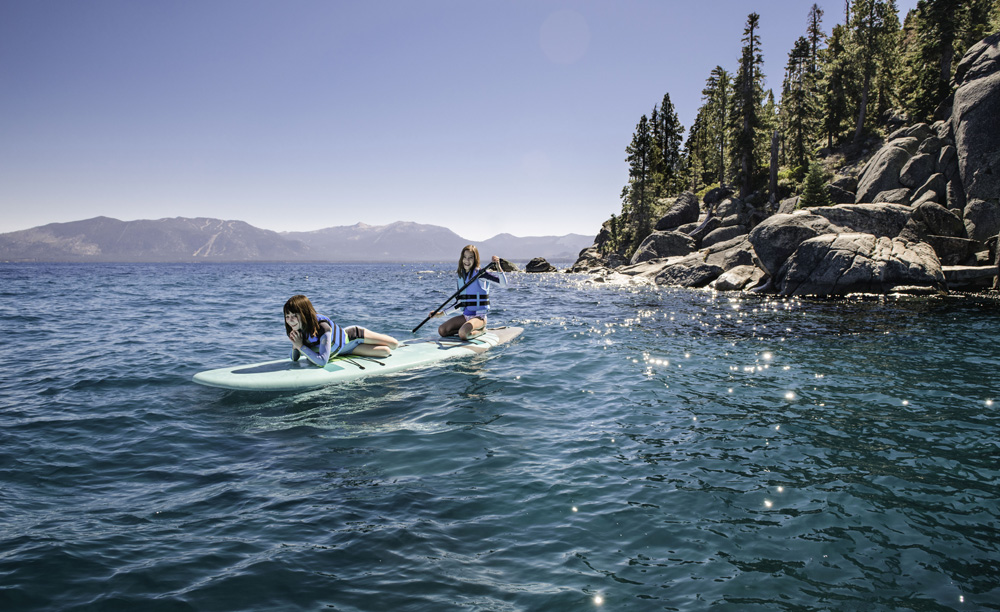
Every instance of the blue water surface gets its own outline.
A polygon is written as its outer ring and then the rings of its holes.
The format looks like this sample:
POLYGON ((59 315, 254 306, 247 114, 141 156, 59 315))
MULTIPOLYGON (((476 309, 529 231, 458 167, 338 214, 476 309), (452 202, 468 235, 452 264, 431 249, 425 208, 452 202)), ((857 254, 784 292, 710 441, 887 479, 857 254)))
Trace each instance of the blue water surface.
MULTIPOLYGON (((293 293, 307 293, 324 315, 402 338, 454 289, 453 264, 359 265, 0 265, 0 610, 493 610, 497 611, 702 610, 1000 610, 1000 306, 984 296, 814 301, 594 282, 587 275, 511 273, 511 286, 494 294, 491 323, 524 326, 522 337, 482 355, 303 393, 237 393, 199 386, 190 377, 201 370, 284 357, 290 345, 283 333, 281 306, 293 293)), ((434 321, 417 335, 434 334, 434 321)))

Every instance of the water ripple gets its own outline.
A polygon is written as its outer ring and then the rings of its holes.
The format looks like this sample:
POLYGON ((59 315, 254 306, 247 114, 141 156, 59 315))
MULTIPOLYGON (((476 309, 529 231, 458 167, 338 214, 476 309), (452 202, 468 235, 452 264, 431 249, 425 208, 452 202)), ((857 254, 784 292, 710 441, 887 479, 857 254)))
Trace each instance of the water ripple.
POLYGON ((0 266, 4 294, 38 303, 45 317, 0 306, 0 470, 0 602, 5 610, 80 609, 598 610, 1000 610, 1000 478, 996 380, 998 311, 989 298, 862 299, 832 302, 593 283, 582 275, 513 275, 512 288, 497 294, 495 323, 523 325, 528 330, 515 343, 471 359, 304 393, 239 393, 196 387, 189 376, 203 369, 286 354, 279 307, 289 295, 304 291, 336 319, 405 337, 423 311, 447 297, 450 264, 414 265, 0 266), (25 348, 48 316, 69 322, 56 350, 26 357, 25 348), (413 293, 402 306, 380 291, 406 285, 413 293))

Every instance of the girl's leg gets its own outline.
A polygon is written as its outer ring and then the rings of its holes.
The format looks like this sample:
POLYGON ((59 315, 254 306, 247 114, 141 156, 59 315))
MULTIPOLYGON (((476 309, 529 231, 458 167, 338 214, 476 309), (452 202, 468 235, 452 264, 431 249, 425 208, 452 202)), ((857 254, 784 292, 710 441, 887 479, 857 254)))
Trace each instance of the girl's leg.
POLYGON ((390 336, 369 330, 359 326, 352 326, 345 329, 349 340, 353 341, 360 340, 360 343, 351 350, 350 353, 363 356, 376 357, 384 357, 390 355, 392 350, 398 346, 399 342, 394 338, 390 336))
POLYGON ((398 347, 399 341, 388 335, 370 331, 371 330, 365 330, 363 342, 367 345, 379 345, 386 346, 391 349, 394 349, 398 347))
POLYGON ((439 336, 446 337, 455 335, 465 323, 465 317, 460 314, 449 319, 438 327, 439 336))
POLYGON ((459 330, 458 335, 463 340, 468 340, 482 334, 487 323, 482 318, 476 317, 465 322, 459 330))
POLYGON ((391 354, 391 350, 388 346, 382 345, 375 345, 362 343, 352 349, 349 354, 370 357, 386 357, 391 354))

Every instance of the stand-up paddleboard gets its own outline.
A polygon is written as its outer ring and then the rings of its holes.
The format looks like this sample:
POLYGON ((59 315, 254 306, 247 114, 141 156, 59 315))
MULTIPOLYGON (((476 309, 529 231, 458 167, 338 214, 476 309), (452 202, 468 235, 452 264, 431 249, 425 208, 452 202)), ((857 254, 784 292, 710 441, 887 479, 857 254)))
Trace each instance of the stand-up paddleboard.
POLYGON ((491 329, 468 342, 456 338, 421 339, 404 341, 386 358, 371 358, 351 355, 337 356, 330 360, 325 367, 318 367, 303 357, 297 362, 286 359, 205 371, 194 375, 194 382, 209 386, 238 390, 277 391, 301 390, 335 384, 373 375, 388 374, 431 364, 442 360, 478 354, 515 338, 523 332, 523 327, 503 327, 491 329))

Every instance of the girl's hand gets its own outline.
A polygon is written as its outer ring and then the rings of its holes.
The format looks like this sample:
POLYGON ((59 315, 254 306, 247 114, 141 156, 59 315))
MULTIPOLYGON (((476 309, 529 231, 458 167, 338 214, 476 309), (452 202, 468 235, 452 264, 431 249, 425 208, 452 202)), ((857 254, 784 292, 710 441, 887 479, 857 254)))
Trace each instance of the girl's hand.
POLYGON ((430 317, 438 317, 443 315, 443 312, 437 311, 433 311, 430 313, 430 317))
POLYGON ((303 341, 301 333, 299 330, 292 330, 289 334, 289 338, 293 344, 294 349, 299 349, 303 346, 303 341))

